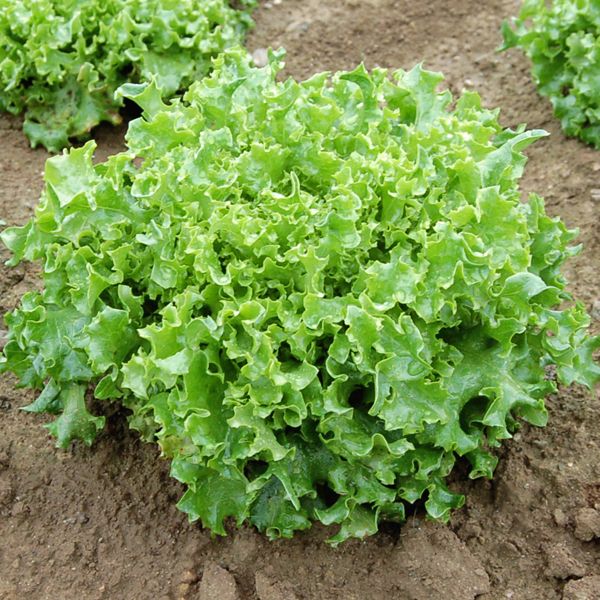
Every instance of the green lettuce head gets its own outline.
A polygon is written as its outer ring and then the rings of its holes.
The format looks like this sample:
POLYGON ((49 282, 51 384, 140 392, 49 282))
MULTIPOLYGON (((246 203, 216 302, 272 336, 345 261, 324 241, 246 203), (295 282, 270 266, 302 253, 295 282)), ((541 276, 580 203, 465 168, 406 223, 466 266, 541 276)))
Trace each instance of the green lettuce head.
POLYGON ((504 45, 502 49, 520 47, 531 60, 533 76, 540 94, 549 98, 566 134, 580 138, 585 142, 600 149, 600 2, 596 0, 537 0, 525 0, 518 17, 512 21, 512 27, 507 23, 503 24, 504 45))
POLYGON ((211 58, 226 48, 240 43, 251 21, 247 10, 255 0, 240 0, 244 10, 236 10, 225 0, 0 0, 0 109, 16 114, 25 113, 24 131, 34 147, 41 144, 51 151, 57 151, 68 145, 70 138, 85 139, 92 128, 102 122, 119 123, 123 99, 114 95, 116 90, 122 83, 144 81, 153 76, 164 97, 171 96, 208 72, 211 58))
POLYGON ((6 229, 2 235, 15 264, 23 259, 43 262, 44 291, 27 293, 7 320, 11 331, 1 368, 17 373, 23 385, 44 390, 28 410, 58 415, 49 426, 63 448, 76 438, 90 443, 104 422, 86 407, 86 389, 101 401, 118 399, 131 410, 130 425, 158 444, 172 463, 172 475, 188 487, 178 507, 216 533, 223 535, 225 518, 250 522, 271 537, 288 537, 317 521, 340 525, 332 543, 374 533, 381 520, 403 521, 406 505, 422 500, 430 517, 445 520, 464 499, 445 484, 459 456, 471 464, 471 477, 491 476, 496 463, 493 450, 524 421, 545 425, 544 397, 557 388, 547 369, 554 364, 559 382, 594 385, 600 374, 590 355, 599 342, 586 336, 589 319, 582 305, 570 303, 559 267, 578 249, 569 245, 575 233, 545 214, 542 200, 534 194, 523 204, 517 184, 526 162, 521 150, 546 132, 501 129, 496 112, 482 109, 478 95, 466 92, 453 106, 449 91, 436 92, 443 76, 418 67, 389 74, 381 69, 319 74, 303 82, 277 80, 281 55, 272 55, 269 66, 254 69, 244 51, 232 50, 215 60, 213 73, 167 106, 156 85, 126 85, 120 92, 143 107, 143 117, 131 123, 127 136, 128 150, 94 166, 94 143, 47 161, 46 187, 34 217, 26 226, 6 229))

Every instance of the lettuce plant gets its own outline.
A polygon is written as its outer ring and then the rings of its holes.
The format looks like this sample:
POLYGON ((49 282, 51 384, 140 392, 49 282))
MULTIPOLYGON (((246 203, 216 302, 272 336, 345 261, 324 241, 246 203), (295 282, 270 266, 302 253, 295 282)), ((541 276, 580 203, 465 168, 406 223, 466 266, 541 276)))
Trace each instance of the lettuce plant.
POLYGON ((517 19, 513 20, 512 28, 505 22, 503 26, 504 49, 517 46, 522 48, 532 61, 534 79, 541 94, 549 98, 566 134, 577 137, 600 149, 600 3, 596 0, 552 0, 549 4, 544 0, 526 0, 517 19))
POLYGON ((465 92, 453 107, 449 91, 436 92, 443 76, 420 68, 388 74, 384 70, 320 73, 303 82, 277 80, 281 55, 271 55, 269 66, 254 69, 243 51, 233 50, 215 60, 215 72, 166 105, 156 85, 128 84, 120 92, 143 107, 143 116, 129 124, 126 151, 93 165, 94 142, 47 161, 44 190, 34 218, 24 226, 6 228, 1 237, 12 253, 10 265, 26 260, 42 262, 44 288, 24 294, 19 307, 6 317, 10 332, 0 369, 16 373, 22 385, 43 390, 27 410, 58 415, 48 427, 63 448, 77 438, 90 444, 105 422, 89 410, 87 392, 102 401, 118 400, 131 410, 130 425, 172 460, 172 475, 188 487, 178 507, 220 535, 226 518, 249 522, 272 537, 288 537, 316 521, 341 526, 332 543, 374 533, 380 520, 403 520, 406 505, 422 501, 431 518, 444 519, 464 500, 445 483, 459 456, 471 466, 471 477, 491 476, 496 463, 493 451, 523 421, 545 425, 544 397, 557 388, 546 367, 554 365, 560 382, 593 385, 600 374, 590 355, 600 340, 586 337, 589 319, 582 305, 570 301, 559 267, 579 249, 569 244, 576 234, 545 214, 543 200, 535 194, 522 204, 518 184, 526 160, 521 150, 546 132, 501 129, 495 111, 483 109, 477 94, 465 92))
MULTIPOLYGON (((210 58, 224 49, 240 42, 250 20, 247 10, 236 10, 225 0, 0 0, 0 109, 16 114, 25 113, 24 131, 34 147, 41 144, 51 151, 57 151, 68 145, 69 138, 84 139, 91 129, 101 122, 119 123, 123 98, 114 96, 115 91, 122 83, 143 81, 154 77, 164 97, 168 97, 206 74, 210 65, 210 58)), ((242 0, 240 5, 247 9, 255 0, 242 0)))

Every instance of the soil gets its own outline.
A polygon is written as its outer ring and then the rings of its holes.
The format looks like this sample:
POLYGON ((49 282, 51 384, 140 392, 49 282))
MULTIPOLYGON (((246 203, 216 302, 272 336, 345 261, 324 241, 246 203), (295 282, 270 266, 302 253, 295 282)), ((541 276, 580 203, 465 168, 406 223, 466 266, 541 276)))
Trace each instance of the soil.
MULTIPOLYGON (((92 449, 77 445, 67 452, 55 449, 40 419, 18 411, 33 395, 15 388, 12 377, 0 379, 0 599, 61 600, 214 600, 432 600, 442 599, 585 600, 600 599, 600 397, 579 388, 564 389, 548 400, 551 421, 546 429, 524 427, 500 452, 500 462, 494 482, 457 477, 454 486, 468 495, 465 507, 455 513, 449 526, 431 524, 417 511, 402 528, 384 526, 378 535, 333 549, 323 542, 330 532, 320 526, 289 541, 269 542, 251 528, 231 528, 229 537, 214 539, 198 525, 190 525, 174 505, 182 490, 168 475, 168 465, 154 449, 127 431, 123 412, 108 415, 108 428, 92 449)), ((549 212, 580 228, 585 251, 566 268, 572 290, 594 315, 594 329, 600 329, 600 236, 597 223, 600 193, 600 154, 574 140, 564 139, 547 101, 539 98, 531 81, 528 62, 517 50, 498 55, 500 21, 519 9, 514 0, 465 0, 417 2, 406 0, 273 0, 262 3, 256 14, 257 25, 248 41, 249 49, 264 55, 264 47, 287 47, 287 74, 302 78, 320 70, 351 68, 362 60, 368 65, 409 68, 419 61, 446 74, 449 89, 477 88, 487 106, 502 106, 502 122, 511 128, 524 121, 532 128, 546 128, 552 135, 531 148, 522 190, 544 195, 549 212)), ((45 151, 29 149, 18 118, 0 118, 0 216, 9 223, 23 223, 32 212, 41 188, 45 151)), ((24 291, 38 285, 35 267, 0 270, 0 311, 9 310, 24 291)), ((99 159, 121 149, 124 129, 99 128, 99 159)))

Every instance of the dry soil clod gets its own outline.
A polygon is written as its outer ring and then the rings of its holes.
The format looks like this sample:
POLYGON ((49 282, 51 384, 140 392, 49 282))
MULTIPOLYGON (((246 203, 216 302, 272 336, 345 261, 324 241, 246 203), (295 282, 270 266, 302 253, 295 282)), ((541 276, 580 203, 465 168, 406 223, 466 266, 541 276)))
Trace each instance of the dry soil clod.
POLYGON ((240 600, 240 596, 234 576, 225 569, 213 562, 209 562, 205 564, 204 571, 200 585, 199 591, 198 600, 240 600))
POLYGON ((595 575, 576 580, 569 581, 565 586, 563 593, 562 600, 597 600, 600 596, 600 576, 595 575))
POLYGON ((600 537, 600 512, 592 508, 582 508, 575 514, 575 537, 582 541, 588 542, 595 538, 600 537))

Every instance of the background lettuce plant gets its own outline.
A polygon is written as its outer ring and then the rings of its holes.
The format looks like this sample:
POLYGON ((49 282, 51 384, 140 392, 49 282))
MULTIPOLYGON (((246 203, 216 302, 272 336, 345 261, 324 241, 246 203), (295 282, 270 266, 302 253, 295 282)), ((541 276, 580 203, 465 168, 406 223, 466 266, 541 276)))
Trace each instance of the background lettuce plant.
POLYGON ((517 19, 513 20, 512 29, 507 23, 503 23, 504 49, 518 46, 528 55, 532 62, 533 75, 540 94, 549 98, 566 134, 577 137, 600 149, 600 3, 596 0, 550 0, 525 0, 517 19))
POLYGON ((600 374, 590 355, 600 341, 585 336, 589 320, 581 303, 571 303, 559 267, 578 250, 569 244, 576 234, 547 214, 539 195, 522 204, 518 184, 526 160, 521 150, 546 132, 501 129, 496 112, 482 108, 477 94, 465 92, 452 108, 450 92, 436 92, 443 76, 417 68, 388 75, 383 69, 317 74, 305 82, 278 81, 279 55, 262 69, 252 67, 245 52, 235 49, 216 59, 213 73, 166 106, 156 85, 126 85, 121 92, 142 106, 143 116, 129 125, 128 150, 94 166, 94 142, 47 161, 45 190, 33 219, 23 227, 6 228, 1 237, 12 253, 11 264, 30 259, 43 262, 44 289, 25 293, 19 307, 6 317, 10 331, 0 369, 17 374, 22 385, 44 390, 27 410, 58 415, 48 427, 63 448, 77 438, 90 444, 105 422, 86 407, 86 390, 101 400, 119 400, 131 410, 130 424, 172 460, 172 474, 188 487, 178 507, 220 535, 227 517, 250 522, 271 537, 287 537, 316 521, 341 525, 332 543, 374 533, 380 519, 403 520, 405 505, 422 500, 431 518, 445 519, 464 499, 445 484, 458 457, 467 457, 472 477, 491 476, 497 460, 491 451, 524 420, 545 425, 544 397, 557 388, 546 367, 554 364, 559 381, 594 385, 600 374))
POLYGON ((242 0, 238 3, 245 10, 235 10, 228 0, 20 0, 0 0, 0 109, 16 114, 25 112, 24 130, 34 147, 41 143, 50 151, 57 151, 68 145, 69 138, 83 139, 93 127, 104 121, 115 124, 120 122, 119 110, 123 104, 123 99, 113 93, 123 82, 138 82, 154 77, 164 97, 169 97, 209 71, 211 58, 227 47, 240 43, 244 32, 251 22, 247 10, 255 0, 242 0))

